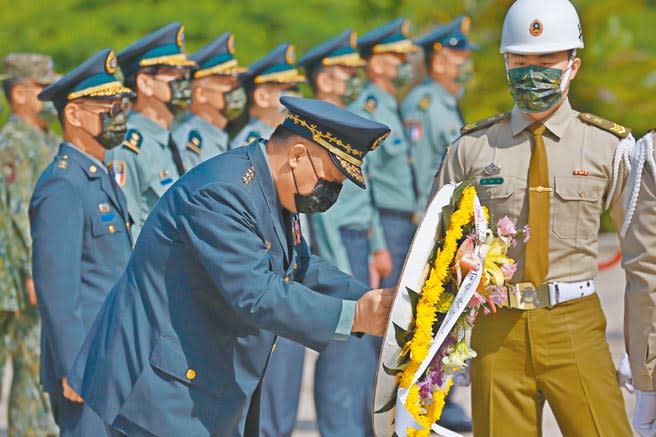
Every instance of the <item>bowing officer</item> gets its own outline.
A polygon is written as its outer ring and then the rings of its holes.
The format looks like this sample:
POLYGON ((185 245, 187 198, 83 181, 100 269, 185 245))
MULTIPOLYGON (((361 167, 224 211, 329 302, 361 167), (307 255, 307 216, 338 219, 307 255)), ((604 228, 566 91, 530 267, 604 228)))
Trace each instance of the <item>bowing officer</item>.
POLYGON ((372 191, 370 199, 366 199, 360 194, 362 205, 372 200, 379 213, 385 241, 392 257, 392 272, 381 280, 381 287, 395 287, 404 261, 416 229, 414 220, 416 207, 416 186, 412 161, 412 153, 399 112, 399 106, 396 95, 413 77, 413 67, 408 61, 408 54, 418 51, 416 45, 408 38, 409 24, 407 20, 401 18, 371 31, 359 38, 358 45, 360 53, 367 61, 366 70, 367 81, 364 89, 360 96, 349 108, 356 114, 388 125, 391 129, 391 136, 368 158, 367 171, 372 191))
MULTIPOLYGON (((315 369, 314 390, 318 427, 322 436, 369 436, 373 434, 371 417, 374 376, 378 358, 373 337, 368 336, 362 339, 352 338, 343 343, 333 342, 318 356, 315 369), (362 342, 369 343, 368 347, 363 347, 362 342)), ((325 213, 312 215, 314 238, 319 256, 364 283, 369 283, 369 259, 371 254, 374 266, 385 276, 391 268, 391 259, 385 246, 377 211, 374 207, 367 192, 362 190, 356 184, 346 181, 336 205, 325 213)), ((350 30, 346 31, 310 50, 299 59, 298 65, 304 68, 315 97, 344 107, 358 97, 363 85, 361 74, 365 63, 357 51, 357 34, 350 30)), ((275 354, 272 360, 285 358, 275 354)))
POLYGON ((518 0, 509 9, 503 27, 501 50, 506 62, 510 92, 516 104, 512 111, 464 127, 462 136, 449 151, 435 182, 435 190, 452 181, 474 180, 480 199, 494 218, 506 216, 519 225, 529 224, 531 237, 527 244, 518 246, 509 253, 519 267, 505 296, 496 296, 502 307, 496 313, 478 320, 472 334, 472 346, 478 354, 471 367, 473 428, 474 435, 507 435, 509 430, 521 436, 540 435, 542 413, 545 401, 549 402, 563 435, 585 435, 626 436, 631 434, 605 334, 605 318, 595 288, 594 278, 597 272, 598 236, 601 213, 608 208, 619 226, 623 217, 623 192, 627 174, 626 155, 635 145, 628 129, 596 116, 577 112, 570 106, 569 89, 582 65, 576 51, 584 46, 580 20, 574 6, 567 0, 518 0))
POLYGON ((127 197, 130 214, 134 222, 131 234, 136 238, 151 209, 166 190, 185 170, 178 146, 173 140, 169 131, 175 117, 183 114, 191 100, 190 69, 197 65, 183 54, 184 37, 184 26, 178 23, 172 23, 140 39, 118 54, 118 60, 127 86, 135 90, 136 94, 128 120, 128 132, 122 145, 108 153, 107 159, 116 175, 117 181, 127 197))
POLYGON ((471 53, 477 47, 470 43, 467 37, 471 21, 469 17, 459 17, 450 23, 436 28, 414 42, 423 49, 427 75, 425 81, 413 88, 404 101, 401 110, 408 137, 412 145, 417 182, 418 196, 417 214, 421 216, 427 206, 434 176, 448 147, 460 136, 460 130, 464 124, 458 100, 464 95, 465 87, 473 72, 471 53))
POLYGON ((284 108, 280 102, 281 96, 300 96, 299 85, 307 80, 295 67, 295 49, 293 44, 283 43, 249 67, 248 73, 242 76, 242 83, 246 90, 249 102, 248 109, 250 118, 248 122, 233 139, 230 147, 234 148, 246 145, 259 138, 268 139, 274 130, 285 118, 284 108))
POLYGON ((385 328, 392 300, 392 290, 373 290, 309 253, 296 214, 325 211, 336 201, 342 183, 347 177, 364 189, 365 185, 361 170, 362 158, 388 135, 389 129, 325 102, 286 97, 281 100, 290 113, 268 142, 262 139, 204 162, 175 184, 157 204, 143 230, 127 269, 108 297, 76 363, 72 386, 117 434, 136 435, 259 436, 260 385, 278 335, 320 351, 332 341, 344 341, 357 331, 381 336, 385 328))
POLYGON ((246 94, 238 79, 239 74, 245 72, 246 68, 240 67, 234 56, 235 50, 234 35, 228 31, 189 57, 193 61, 199 66, 192 74, 192 101, 187 114, 173 135, 174 142, 181 147, 180 152, 185 169, 191 169, 199 163, 228 150, 229 143, 228 134, 224 130, 229 122, 239 117, 244 111, 247 101, 246 94))
POLYGON ((42 321, 41 382, 50 396, 54 417, 63 436, 101 435, 106 432, 104 422, 69 388, 68 379, 75 359, 107 294, 127 265, 131 252, 130 224, 126 199, 103 163, 106 151, 120 144, 126 132, 127 107, 122 98, 133 94, 116 79, 116 57, 110 49, 104 49, 39 93, 40 100, 54 103, 62 123, 64 140, 54 160, 41 175, 32 197, 29 210, 33 245, 33 275, 42 321))

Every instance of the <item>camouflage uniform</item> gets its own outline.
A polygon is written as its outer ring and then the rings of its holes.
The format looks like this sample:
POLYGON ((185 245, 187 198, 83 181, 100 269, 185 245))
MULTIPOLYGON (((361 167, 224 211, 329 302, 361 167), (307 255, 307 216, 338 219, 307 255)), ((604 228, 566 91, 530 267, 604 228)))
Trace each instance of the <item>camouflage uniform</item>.
MULTIPOLYGON (((30 305, 24 286, 25 281, 31 277, 31 245, 28 206, 33 189, 40 174, 52 158, 59 141, 55 134, 43 132, 22 120, 14 114, 0 132, 0 213, 3 218, 0 224, 0 254, 2 258, 0 265, 0 333, 2 340, 0 347, 0 363, 4 364, 9 355, 12 359, 14 376, 10 393, 8 423, 8 436, 33 436, 56 435, 58 431, 52 417, 48 397, 41 389, 39 380, 40 322, 37 306, 30 305)), ((5 61, 5 68, 12 80, 31 79, 46 83, 55 78, 51 59, 45 56, 28 54, 8 55, 5 61)))

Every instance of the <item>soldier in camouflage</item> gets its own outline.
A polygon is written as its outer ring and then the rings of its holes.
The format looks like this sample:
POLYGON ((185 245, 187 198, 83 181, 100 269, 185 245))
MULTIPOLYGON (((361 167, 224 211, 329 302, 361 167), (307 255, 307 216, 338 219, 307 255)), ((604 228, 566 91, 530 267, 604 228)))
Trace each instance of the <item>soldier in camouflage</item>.
POLYGON ((54 108, 44 105, 36 97, 45 86, 58 78, 54 71, 52 59, 44 54, 8 54, 4 61, 5 76, 3 86, 11 112, 10 118, 0 133, 0 213, 4 219, 0 223, 0 337, 0 363, 4 364, 8 357, 12 358, 14 376, 10 393, 8 423, 8 436, 34 436, 57 435, 57 428, 53 421, 48 396, 40 389, 39 377, 40 323, 31 271, 31 244, 28 211, 29 201, 37 179, 52 158, 59 140, 48 128, 48 124, 56 115, 54 108))

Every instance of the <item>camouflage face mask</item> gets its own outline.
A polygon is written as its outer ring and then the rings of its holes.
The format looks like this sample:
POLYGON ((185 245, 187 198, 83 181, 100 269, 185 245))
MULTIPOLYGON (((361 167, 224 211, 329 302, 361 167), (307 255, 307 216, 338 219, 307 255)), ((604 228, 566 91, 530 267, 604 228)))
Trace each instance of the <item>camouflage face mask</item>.
POLYGON ((243 87, 240 86, 224 94, 225 106, 221 112, 229 121, 233 121, 241 116, 245 109, 247 104, 247 96, 243 87))
POLYGON ((357 98, 362 91, 364 87, 364 82, 359 75, 354 75, 345 81, 345 91, 341 98, 345 105, 349 106, 348 105, 357 99, 357 98))
POLYGON ((102 127, 101 133, 95 138, 105 149, 110 150, 121 144, 127 131, 127 112, 124 102, 113 104, 110 110, 111 111, 99 113, 102 127))
POLYGON ((551 68, 541 67, 532 65, 527 67, 517 68, 508 70, 509 84, 510 93, 520 109, 525 112, 538 113, 547 111, 562 99, 561 81, 562 83, 563 70, 551 68))
POLYGON ((171 93, 171 99, 167 104, 168 107, 172 114, 177 115, 184 113, 191 102, 192 98, 192 91, 190 78, 181 78, 170 81, 169 85, 171 93))

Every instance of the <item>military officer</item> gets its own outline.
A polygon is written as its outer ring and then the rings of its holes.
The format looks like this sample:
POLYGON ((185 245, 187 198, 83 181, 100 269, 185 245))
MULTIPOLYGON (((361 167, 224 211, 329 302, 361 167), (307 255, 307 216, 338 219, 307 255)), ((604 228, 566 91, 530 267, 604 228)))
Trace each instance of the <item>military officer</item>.
POLYGON ((8 414, 8 435, 52 435, 57 433, 57 428, 52 418, 48 397, 41 389, 39 381, 39 338, 41 330, 31 267, 32 258, 28 211, 29 201, 38 177, 53 157, 58 139, 47 127, 57 115, 53 107, 38 100, 37 95, 43 88, 57 79, 52 58, 46 55, 29 53, 11 53, 4 58, 5 79, 3 84, 11 112, 7 123, 0 132, 0 164, 3 170, 0 180, 0 209, 3 218, 0 224, 0 233, 6 252, 1 268, 3 280, 0 291, 0 324, 3 343, 0 349, 0 365, 4 366, 8 354, 12 357, 13 374, 8 414))
MULTIPOLYGON (((412 162, 412 152, 399 113, 399 106, 396 96, 400 89, 407 85, 414 75, 413 68, 408 61, 408 54, 418 51, 416 45, 408 38, 409 30, 409 22, 402 17, 392 22, 371 31, 359 38, 358 45, 360 53, 366 60, 366 85, 359 97, 349 108, 355 113, 364 117, 387 124, 391 129, 391 135, 368 160, 367 171, 371 186, 371 197, 379 213, 385 241, 392 257, 392 272, 381 280, 381 287, 394 287, 399 277, 403 263, 416 228, 414 220, 416 207, 416 184, 412 162)), ((367 200, 361 196, 363 204, 367 200)))
MULTIPOLYGON (((656 204, 656 157, 654 153, 655 132, 651 131, 640 140, 635 155, 637 159, 632 166, 632 176, 629 180, 633 182, 627 190, 630 205, 624 227, 625 237, 622 247, 623 255, 623 265, 627 273, 627 286, 625 320, 625 336, 630 366, 625 376, 636 391, 637 401, 633 421, 634 428, 643 436, 653 436, 656 432, 656 378, 654 367, 653 353, 656 349, 653 332, 656 322, 654 309, 656 305, 654 297, 656 286, 656 255, 654 246, 656 227, 654 211, 656 204)), ((623 366, 619 366, 621 376, 623 366)))
POLYGON ((462 136, 449 151, 436 178, 435 190, 448 182, 474 179, 481 202, 488 207, 491 217, 509 216, 517 224, 529 224, 531 237, 526 246, 520 245, 509 254, 517 261, 518 269, 496 314, 478 319, 472 335, 472 345, 479 355, 471 365, 473 429, 475 435, 507 435, 510 429, 519 436, 539 435, 544 401, 549 402, 563 435, 587 435, 626 436, 631 434, 605 335, 605 320, 595 288, 599 223, 602 210, 609 209, 620 226, 623 215, 622 194, 626 179, 625 155, 635 144, 626 127, 572 109, 568 98, 570 86, 582 66, 576 50, 583 48, 581 24, 574 6, 567 0, 518 0, 509 9, 503 27, 501 50, 505 58, 511 95, 515 101, 513 111, 464 127, 462 136))
MULTIPOLYGON (((324 349, 316 361, 314 388, 318 427, 322 436, 370 436, 373 432, 371 425, 371 396, 373 392, 373 376, 378 358, 373 337, 367 336, 363 339, 351 338, 343 343, 333 342, 324 349), (363 348, 363 342, 370 344, 363 348)), ((312 215, 316 247, 320 256, 363 283, 369 283, 369 273, 368 268, 370 252, 375 265, 384 277, 391 268, 391 260, 384 244, 377 212, 371 202, 352 206, 352 202, 362 190, 356 185, 347 181, 335 206, 324 213, 312 215)), ((357 35, 351 29, 346 31, 310 50, 299 59, 298 65, 304 68, 315 97, 342 107, 352 102, 360 93, 363 83, 361 75, 365 63, 357 51, 357 35)), ((273 360, 284 358, 274 355, 273 360)), ((363 192, 365 199, 370 198, 363 192)))
POLYGON ((280 103, 280 97, 285 95, 294 96, 300 96, 298 85, 305 82, 306 78, 295 67, 295 46, 284 42, 262 58, 251 65, 247 74, 242 75, 242 82, 247 92, 249 101, 248 110, 250 118, 248 122, 235 137, 231 143, 232 148, 243 146, 259 138, 268 139, 277 125, 285 119, 284 108, 280 103))
POLYGON ((42 331, 41 378, 44 388, 50 395, 54 416, 63 436, 95 435, 106 431, 103 422, 69 387, 68 380, 75 358, 107 294, 124 269, 131 253, 130 224, 126 200, 116 182, 103 163, 106 151, 120 144, 126 132, 127 104, 122 98, 134 95, 116 79, 116 55, 109 49, 103 49, 38 94, 40 100, 53 102, 62 124, 64 140, 55 159, 40 176, 31 200, 29 211, 33 244, 33 274, 43 326, 42 331))
POLYGON ((192 102, 184 120, 172 135, 175 143, 181 146, 180 152, 185 169, 189 169, 201 162, 228 150, 228 135, 224 130, 227 124, 241 115, 246 105, 246 94, 238 79, 239 74, 245 72, 245 68, 239 66, 234 56, 235 50, 234 35, 228 31, 188 58, 199 64, 197 69, 192 74, 192 102))
POLYGON ((415 41, 423 50, 427 73, 425 81, 412 89, 401 106, 401 112, 408 136, 412 144, 418 191, 418 215, 422 215, 428 203, 433 178, 449 145, 457 139, 464 124, 458 100, 464 93, 464 88, 473 71, 471 52, 476 48, 467 38, 471 21, 469 17, 459 17, 453 21, 437 28, 415 41))
POLYGON ((173 186, 156 206, 140 237, 127 270, 111 292, 78 359, 72 386, 111 426, 115 433, 159 435, 261 435, 258 424, 260 411, 259 386, 278 336, 284 336, 319 351, 333 340, 345 340, 355 331, 380 336, 386 326, 393 290, 372 290, 309 253, 296 213, 325 211, 333 204, 346 177, 365 187, 361 169, 362 157, 388 134, 389 129, 322 101, 283 97, 282 102, 290 113, 268 142, 260 140, 202 163, 173 186))
POLYGON ((190 71, 196 64, 183 53, 184 37, 184 27, 179 23, 172 23, 137 41, 118 54, 118 61, 124 76, 126 86, 135 90, 136 94, 128 120, 128 132, 122 145, 108 153, 106 158, 127 198, 130 215, 134 223, 131 234, 136 238, 151 209, 166 190, 185 170, 178 144, 173 139, 169 131, 175 117, 184 114, 191 99, 190 71))

